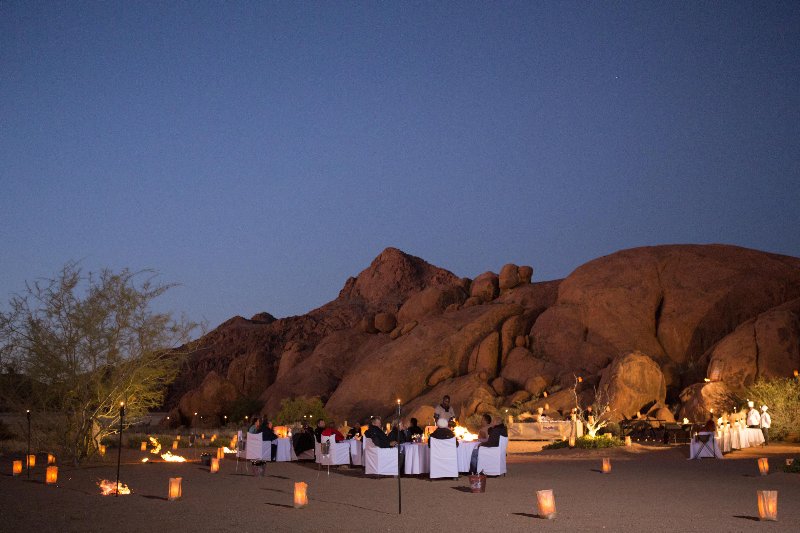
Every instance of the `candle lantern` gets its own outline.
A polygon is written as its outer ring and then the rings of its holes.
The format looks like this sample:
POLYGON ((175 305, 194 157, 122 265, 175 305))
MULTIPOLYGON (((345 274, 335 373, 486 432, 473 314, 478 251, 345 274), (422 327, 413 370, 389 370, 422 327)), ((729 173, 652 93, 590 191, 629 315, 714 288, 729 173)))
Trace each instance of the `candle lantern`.
POLYGON ((54 484, 57 482, 58 470, 58 466, 48 466, 46 470, 46 484, 54 484))
POLYGON ((48 452, 47 461, 48 461, 47 464, 50 465, 55 465, 56 463, 56 458, 53 454, 49 454, 48 452))
POLYGON ((768 475, 769 471, 769 467, 768 458, 759 458, 758 461, 758 468, 761 475, 764 476, 768 475))
POLYGON ((576 443, 575 433, 571 433, 568 439, 568 444, 570 448, 574 448, 576 443))
POLYGON ((298 509, 304 508, 308 504, 307 491, 307 483, 303 482, 296 482, 294 486, 294 507, 298 509))
POLYGON ((607 474, 611 472, 611 462, 610 458, 603 458, 602 461, 602 473, 607 474))
POLYGON ((177 451, 179 442, 178 440, 174 440, 172 444, 172 449, 177 451))
POLYGON ((203 432, 201 435, 201 439, 204 440, 205 440, 205 435, 203 432))
POLYGON ((219 458, 212 458, 210 464, 210 472, 213 473, 217 473, 219 470, 219 458))
POLYGON ((147 443, 148 442, 145 441, 141 442, 140 449, 142 451, 146 451, 147 449, 147 443))
POLYGON ((176 478, 169 478, 168 501, 174 501, 180 499, 182 496, 182 480, 181 476, 176 478))
POLYGON ((539 490, 537 493, 538 513, 541 518, 550 519, 554 519, 556 516, 556 509, 553 491, 551 490, 539 490))
POLYGON ((13 461, 12 471, 12 475, 15 476, 21 475, 22 471, 22 461, 20 460, 15 460, 17 461, 13 461))
POLYGON ((27 456, 27 464, 28 468, 35 468, 36 458, 35 454, 31 454, 27 456))
POLYGON ((625 439, 625 446, 627 447, 631 447, 632 445, 632 440, 630 436, 626 436, 625 439))
POLYGON ((98 448, 98 451, 101 457, 106 455, 106 445, 100 444, 98 448))
POLYGON ((217 448, 216 458, 219 459, 224 459, 224 448, 220 447, 217 448))
POLYGON ((176 438, 177 441, 180 441, 181 439, 181 435, 177 435, 176 438))
POLYGON ((777 505, 778 491, 762 491, 757 491, 758 507, 759 519, 769 521, 777 521, 777 505))

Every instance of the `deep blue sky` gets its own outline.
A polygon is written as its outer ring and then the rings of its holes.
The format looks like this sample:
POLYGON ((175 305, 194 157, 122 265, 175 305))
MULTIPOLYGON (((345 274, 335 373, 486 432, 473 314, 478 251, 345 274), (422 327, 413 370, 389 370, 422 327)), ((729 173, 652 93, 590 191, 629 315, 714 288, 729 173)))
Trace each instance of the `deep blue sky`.
POLYGON ((85 268, 156 268, 165 280, 184 284, 167 295, 161 305, 215 325, 235 314, 249 316, 264 309, 278 316, 303 313, 334 298, 348 276, 357 274, 384 248, 392 245, 470 278, 508 262, 534 265, 536 280, 563 277, 585 261, 625 248, 651 244, 724 242, 800 257, 800 2, 453 3, 361 2, 55 2, 3 1, 0 10, 0 302, 38 276, 52 275, 69 259, 82 259, 85 268))

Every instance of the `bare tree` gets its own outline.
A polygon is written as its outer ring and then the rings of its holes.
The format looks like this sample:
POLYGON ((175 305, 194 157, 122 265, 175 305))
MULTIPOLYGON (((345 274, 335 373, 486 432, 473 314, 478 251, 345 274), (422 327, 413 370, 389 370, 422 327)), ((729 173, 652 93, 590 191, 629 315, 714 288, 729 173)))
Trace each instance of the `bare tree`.
POLYGON ((132 272, 126 269, 116 273, 106 269, 97 274, 84 274, 77 263, 69 262, 56 277, 27 284, 24 292, 11 298, 8 312, 0 314, 0 349, 5 367, 19 373, 16 383, 26 382, 25 388, 5 387, 4 394, 7 404, 49 413, 58 432, 57 440, 66 454, 77 462, 92 454, 103 437, 114 432, 119 423, 119 405, 123 400, 126 405, 126 419, 134 420, 162 404, 166 386, 175 378, 184 353, 176 348, 186 344, 197 325, 182 318, 176 320, 171 314, 152 311, 151 303, 175 285, 156 283, 154 271, 132 272))
POLYGON ((575 401, 575 412, 578 418, 583 424, 589 437, 595 437, 600 430, 608 425, 611 420, 612 411, 610 399, 606 393, 602 390, 598 391, 596 387, 593 387, 594 395, 594 399, 591 405, 591 410, 585 409, 579 404, 577 388, 580 381, 579 377, 575 377, 575 383, 572 389, 575 401))

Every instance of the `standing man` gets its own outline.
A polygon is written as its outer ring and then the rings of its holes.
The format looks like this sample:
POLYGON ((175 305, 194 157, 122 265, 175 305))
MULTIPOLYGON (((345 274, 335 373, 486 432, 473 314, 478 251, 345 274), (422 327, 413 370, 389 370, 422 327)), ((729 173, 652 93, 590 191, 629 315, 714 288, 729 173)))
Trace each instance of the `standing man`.
POLYGON ((454 410, 450 404, 450 399, 449 395, 445 395, 442 400, 441 404, 437 405, 434 410, 434 423, 436 423, 440 418, 444 418, 448 423, 456 418, 456 414, 454 410))
POLYGON ((746 423, 749 428, 760 428, 761 422, 761 417, 758 410, 754 408, 754 401, 748 401, 748 406, 750 409, 747 414, 746 419, 746 423))
POLYGON ((761 406, 762 413, 760 418, 760 422, 761 430, 763 434, 764 438, 764 445, 768 447, 769 437, 769 429, 771 425, 771 417, 767 411, 768 407, 765 405, 761 406))

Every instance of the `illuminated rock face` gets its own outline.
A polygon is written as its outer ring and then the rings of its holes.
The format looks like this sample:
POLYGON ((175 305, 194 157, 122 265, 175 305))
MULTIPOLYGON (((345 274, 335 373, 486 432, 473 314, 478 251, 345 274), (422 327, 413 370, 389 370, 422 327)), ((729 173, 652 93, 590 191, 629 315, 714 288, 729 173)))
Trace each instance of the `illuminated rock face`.
MULTIPOLYGON (((241 397, 262 399, 265 413, 276 413, 283 397, 320 396, 331 414, 342 419, 362 418, 371 414, 389 414, 398 396, 422 413, 425 402, 436 403, 435 396, 452 387, 468 415, 557 388, 568 389, 582 376, 578 397, 582 403, 591 402, 594 388, 601 385, 618 396, 617 417, 630 414, 654 400, 657 408, 705 404, 703 387, 686 388, 704 381, 710 362, 724 363, 720 379, 734 393, 757 376, 789 375, 800 363, 800 259, 721 245, 672 245, 625 250, 588 262, 561 281, 529 283, 533 268, 504 265, 499 276, 489 271, 470 281, 393 248, 386 249, 359 275, 348 280, 336 299, 306 315, 277 319, 263 312, 249 320, 235 316, 199 340, 199 348, 171 389, 168 403, 176 420, 188 421, 194 412, 206 415, 204 421, 220 415, 241 397)), ((574 398, 569 391, 556 409, 566 409, 574 398)))

